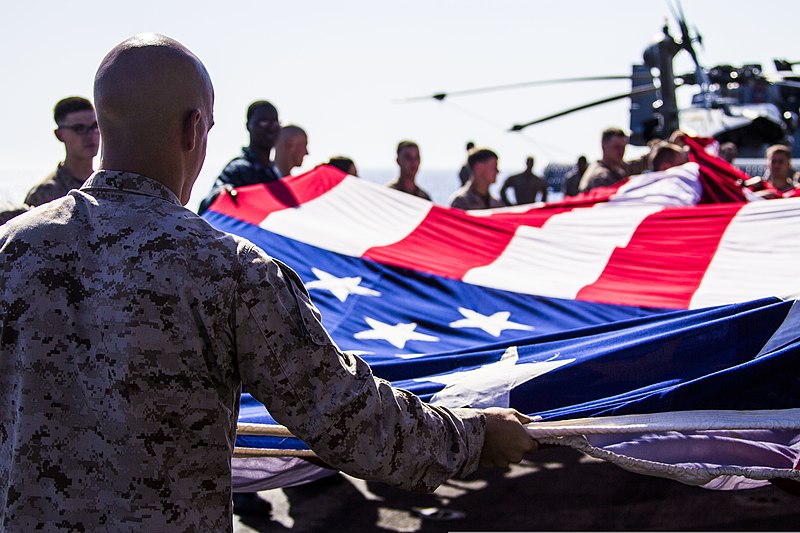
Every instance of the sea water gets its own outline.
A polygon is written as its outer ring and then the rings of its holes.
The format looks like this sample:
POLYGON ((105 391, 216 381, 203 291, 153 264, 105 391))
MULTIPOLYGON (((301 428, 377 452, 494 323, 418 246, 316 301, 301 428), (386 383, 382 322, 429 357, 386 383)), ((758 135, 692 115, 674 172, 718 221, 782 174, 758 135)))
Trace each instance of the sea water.
MULTIPOLYGON (((416 183, 431 196, 434 203, 445 206, 449 205, 449 199, 456 190, 462 186, 458 174, 460 169, 427 169, 421 168, 417 176, 416 183)), ((359 173, 362 178, 375 183, 385 184, 396 179, 399 175, 397 169, 359 169, 359 173)), ((497 179, 496 183, 490 187, 490 191, 495 197, 500 198, 500 189, 504 180, 511 174, 500 174, 497 179)), ((559 201, 563 196, 560 191, 548 190, 548 201, 559 201)), ((513 191, 509 195, 513 200, 513 191)), ((520 172, 525 169, 521 169, 513 173, 520 172)))
MULTIPOLYGON (((51 168, 6 168, 0 167, 0 198, 13 203, 22 203, 28 191, 39 181, 55 169, 55 162, 51 168)), ((448 169, 427 169, 423 167, 419 171, 416 182, 421 188, 428 192, 434 203, 446 206, 451 195, 461 186, 458 174, 460 168, 448 169)), ((365 168, 359 170, 360 177, 368 181, 379 184, 386 184, 398 177, 398 170, 394 168, 365 168)), ((192 210, 196 210, 200 202, 211 187, 209 182, 214 180, 201 175, 201 179, 195 185, 195 190, 186 207, 192 210)), ((494 185, 489 190, 499 198, 500 187, 508 174, 501 174, 494 185)), ((561 193, 551 190, 548 194, 548 201, 555 201, 561 198, 561 193)))

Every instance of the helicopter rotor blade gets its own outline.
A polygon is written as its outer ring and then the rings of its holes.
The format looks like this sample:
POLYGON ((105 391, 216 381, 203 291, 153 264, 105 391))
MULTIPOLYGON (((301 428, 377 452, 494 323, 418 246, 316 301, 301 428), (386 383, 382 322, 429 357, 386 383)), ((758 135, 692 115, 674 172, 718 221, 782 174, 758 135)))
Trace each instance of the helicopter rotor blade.
POLYGON ((800 89, 800 82, 798 81, 782 80, 784 81, 772 81, 771 83, 776 86, 792 88, 796 89, 800 89))
MULTIPOLYGON (((671 0, 666 0, 667 5, 673 18, 674 18, 676 22, 680 23, 680 18, 671 0)), ((665 19, 665 23, 666 25, 666 21, 665 19)))
POLYGON ((793 66, 800 64, 800 62, 796 61, 790 61, 785 58, 777 58, 773 60, 775 67, 779 72, 790 73, 787 75, 796 75, 793 71, 793 66))
POLYGON ((789 80, 792 81, 798 81, 798 73, 790 71, 777 71, 779 72, 763 74, 761 77, 770 82, 789 80))
POLYGON ((639 95, 651 93, 658 90, 654 87, 640 87, 631 91, 587 103, 576 107, 570 108, 554 114, 546 116, 524 124, 517 124, 512 126, 509 131, 520 131, 530 126, 538 124, 576 112, 607 103, 639 95))
MULTIPOLYGON (((686 19, 682 5, 681 0, 675 0, 678 11, 677 16, 670 2, 670 6, 675 17, 679 25, 681 32, 682 47, 689 53, 695 66, 695 80, 700 86, 701 91, 707 106, 709 103, 709 81, 707 73, 699 61, 698 56, 693 44, 693 40, 686 19)), ((695 34, 699 41, 702 45, 702 40, 695 27, 695 34)))
POLYGON ((683 46, 689 53, 697 69, 701 68, 698 61, 697 54, 692 43, 692 40, 681 2, 679 0, 675 0, 678 8, 678 16, 673 9, 673 16, 675 16, 681 31, 681 38, 683 46))
POLYGON ((500 85, 437 93, 431 95, 412 97, 399 100, 401 102, 410 102, 427 100, 432 99, 442 101, 451 96, 462 96, 527 87, 565 83, 571 83, 593 81, 620 80, 631 80, 631 75, 609 75, 605 76, 590 76, 541 80, 500 85))
POLYGON ((700 34, 698 29, 696 25, 693 27, 696 38, 696 42, 700 45, 701 49, 705 50, 702 35, 700 34))

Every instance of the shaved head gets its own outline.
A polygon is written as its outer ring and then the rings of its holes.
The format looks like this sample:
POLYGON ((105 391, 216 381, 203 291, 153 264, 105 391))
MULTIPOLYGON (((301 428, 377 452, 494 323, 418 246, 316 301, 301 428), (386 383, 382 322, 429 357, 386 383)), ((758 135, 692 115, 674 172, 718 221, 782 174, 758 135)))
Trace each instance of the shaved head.
POLYGON ((296 125, 291 124, 281 128, 276 148, 275 162, 284 176, 290 175, 291 169, 302 166, 305 155, 308 155, 308 138, 304 129, 296 125))
POLYGON ((180 43, 166 36, 155 34, 139 34, 115 46, 103 60, 95 76, 94 95, 98 122, 103 138, 101 169, 136 172, 161 181, 172 189, 184 204, 199 173, 205 154, 207 132, 213 124, 213 87, 208 73, 199 59, 180 43))

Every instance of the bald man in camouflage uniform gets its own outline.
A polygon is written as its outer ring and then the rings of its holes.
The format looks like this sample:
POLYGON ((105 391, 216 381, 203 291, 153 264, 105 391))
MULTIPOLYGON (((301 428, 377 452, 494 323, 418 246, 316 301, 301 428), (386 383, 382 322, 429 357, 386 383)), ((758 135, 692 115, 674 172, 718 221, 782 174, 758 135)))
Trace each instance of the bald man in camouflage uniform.
POLYGON ((205 156, 207 134, 213 123, 213 88, 203 64, 177 41, 150 34, 131 38, 113 49, 100 65, 95 81, 95 100, 104 143, 100 169, 78 190, 18 217, 0 228, 0 529, 20 531, 229 531, 232 527, 230 462, 234 443, 240 391, 243 385, 326 462, 351 474, 414 490, 431 490, 453 475, 470 473, 478 464, 507 465, 535 447, 520 422, 526 419, 510 409, 450 410, 431 406, 375 377, 362 359, 340 352, 322 327, 317 312, 295 273, 244 239, 217 231, 184 207, 205 156))

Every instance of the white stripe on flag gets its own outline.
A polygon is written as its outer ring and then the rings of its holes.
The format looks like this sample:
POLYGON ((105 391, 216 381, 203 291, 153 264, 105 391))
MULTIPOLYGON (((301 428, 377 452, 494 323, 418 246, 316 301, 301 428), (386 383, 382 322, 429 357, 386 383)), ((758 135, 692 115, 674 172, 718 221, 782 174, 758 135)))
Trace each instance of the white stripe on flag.
POLYGON ((733 302, 741 302, 771 296, 796 298, 800 295, 797 291, 797 267, 800 263, 800 240, 797 236, 800 229, 800 198, 764 201, 746 204, 733 219, 722 237, 719 247, 691 301, 690 308, 700 308, 733 302))
POLYGON ((259 225, 264 229, 318 247, 353 257, 361 257, 368 249, 378 246, 387 246, 403 239, 417 227, 427 215, 434 204, 408 194, 399 194, 394 190, 353 177, 348 176, 345 180, 325 194, 298 207, 272 213, 259 225))
POLYGON ((492 264, 470 270, 464 277, 464 281, 472 284, 530 294, 571 299, 584 287, 595 282, 603 271, 611 255, 616 248, 626 246, 639 224, 649 215, 662 210, 660 206, 618 206, 613 209, 590 208, 578 209, 552 216, 541 228, 520 227, 503 253, 492 264))

